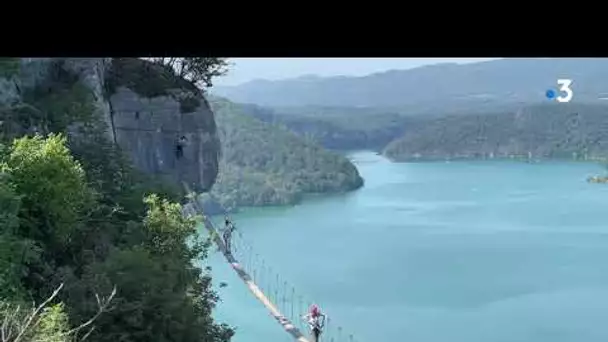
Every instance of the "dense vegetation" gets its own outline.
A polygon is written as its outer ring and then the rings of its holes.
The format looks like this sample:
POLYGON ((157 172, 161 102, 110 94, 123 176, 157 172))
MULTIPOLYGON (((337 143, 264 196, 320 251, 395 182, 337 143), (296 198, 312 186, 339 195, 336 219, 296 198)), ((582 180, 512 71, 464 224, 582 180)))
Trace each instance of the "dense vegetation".
POLYGON ((212 87, 213 83, 212 82, 213 78, 227 74, 228 68, 228 63, 226 58, 208 57, 187 57, 183 58, 171 57, 146 58, 156 64, 169 67, 178 78, 189 81, 192 84, 202 88, 212 87))
POLYGON ((222 146, 222 155, 218 179, 211 192, 211 198, 207 198, 208 202, 212 200, 219 203, 223 207, 228 209, 243 206, 255 206, 297 203, 305 193, 319 193, 340 192, 355 189, 361 186, 363 181, 354 165, 344 157, 325 150, 317 144, 305 140, 281 126, 268 124, 246 114, 242 106, 222 99, 212 99, 211 105, 215 113, 222 146))
POLYGON ((182 113, 194 112, 200 104, 200 94, 204 87, 212 87, 212 77, 221 76, 227 72, 227 63, 224 58, 149 58, 145 59, 135 58, 114 58, 110 68, 106 71, 105 80, 105 96, 110 97, 120 85, 127 87, 142 97, 149 98, 160 96, 171 96, 180 103, 180 108, 182 113), (176 92, 176 88, 182 90, 176 92))
POLYGON ((573 78, 574 103, 602 104, 600 98, 608 93, 605 81, 608 77, 608 61, 603 59, 504 59, 472 64, 438 64, 406 70, 395 70, 359 77, 304 77, 286 80, 270 81, 254 81, 237 86, 215 88, 213 92, 236 102, 247 103, 247 112, 267 122, 277 122, 283 124, 295 133, 318 142, 325 147, 333 149, 369 149, 380 150, 393 140, 408 132, 417 137, 414 130, 433 120, 420 120, 424 118, 435 119, 448 116, 469 115, 473 113, 508 113, 533 104, 549 103, 544 96, 545 89, 557 87, 556 78, 573 78))
POLYGON ((406 128, 410 119, 402 115, 393 112, 369 108, 323 107, 308 106, 298 107, 284 107, 271 109, 254 105, 243 105, 243 109, 247 114, 255 117, 265 122, 283 125, 295 133, 308 139, 316 142, 328 149, 343 150, 351 150, 368 149, 381 150, 390 142, 401 135, 406 128))
POLYGON ((216 88, 214 92, 237 102, 250 103, 251 114, 267 122, 280 122, 298 134, 313 139, 328 148, 343 149, 361 148, 378 150, 386 147, 385 154, 394 160, 506 157, 526 156, 561 158, 590 158, 606 156, 608 149, 604 141, 604 102, 598 99, 607 95, 608 59, 562 59, 505 59, 465 65, 449 64, 432 65, 406 70, 394 70, 361 77, 307 77, 275 81, 254 81, 238 86, 216 88), (552 106, 544 96, 544 90, 557 87, 557 78, 573 78, 574 99, 571 105, 552 106), (580 126, 576 118, 570 117, 575 113, 580 114, 580 126), (272 110, 254 106, 264 106, 272 110))
POLYGON ((484 158, 564 158, 587 159, 608 157, 608 105, 553 104, 531 106, 512 112, 476 114, 451 116, 434 119, 421 119, 412 123, 403 136, 387 146, 385 154, 395 161, 418 160, 484 158))
POLYGON ((210 244, 196 235, 195 220, 182 217, 177 192, 136 172, 117 147, 105 140, 89 101, 91 95, 78 79, 62 72, 60 68, 38 87, 24 92, 22 103, 3 104, 0 112, 3 129, 0 136, 0 321, 7 322, 1 327, 3 341, 41 341, 62 342, 86 337, 89 341, 229 341, 234 332, 230 327, 215 322, 210 315, 218 299, 212 288, 210 272, 197 266, 206 256, 210 244), (27 312, 31 302, 41 303, 48 298, 54 299, 38 312, 27 312), (68 138, 63 135, 77 120, 81 132, 68 138), (114 289, 116 293, 110 302, 105 301, 114 289), (95 317, 93 324, 86 321, 95 317))

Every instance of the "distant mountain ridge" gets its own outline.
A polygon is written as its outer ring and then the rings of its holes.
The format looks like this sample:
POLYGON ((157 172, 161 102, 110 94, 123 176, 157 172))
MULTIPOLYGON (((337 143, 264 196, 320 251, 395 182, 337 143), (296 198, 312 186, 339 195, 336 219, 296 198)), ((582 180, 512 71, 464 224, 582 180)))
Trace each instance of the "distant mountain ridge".
POLYGON ((408 128, 400 138, 393 141, 384 149, 384 154, 394 161, 413 161, 504 158, 544 159, 551 158, 580 159, 584 160, 595 159, 607 160, 608 156, 608 105, 586 105, 561 103, 529 106, 514 112, 476 114, 430 118, 422 118, 411 122, 408 128))
POLYGON ((453 107, 467 108, 471 106, 503 106, 514 103, 533 103, 545 101, 545 91, 550 88, 557 88, 556 80, 560 78, 573 79, 574 101, 587 102, 599 102, 598 97, 608 92, 608 58, 567 58, 543 59, 503 59, 467 64, 446 63, 431 65, 405 70, 393 70, 361 76, 314 77, 310 75, 298 78, 274 81, 264 80, 257 80, 236 86, 220 86, 212 88, 212 93, 228 98, 233 101, 273 107, 282 106, 309 106, 378 107, 405 108, 409 111, 438 110, 453 107))

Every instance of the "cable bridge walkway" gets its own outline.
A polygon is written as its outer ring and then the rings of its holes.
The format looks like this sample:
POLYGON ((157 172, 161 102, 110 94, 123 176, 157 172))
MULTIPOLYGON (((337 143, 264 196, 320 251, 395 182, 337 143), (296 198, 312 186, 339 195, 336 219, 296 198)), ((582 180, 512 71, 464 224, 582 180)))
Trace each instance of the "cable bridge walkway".
MULTIPOLYGON (((184 208, 184 214, 189 215, 202 215, 202 223, 213 239, 219 250, 238 276, 245 284, 254 297, 258 299, 292 339, 299 342, 317 342, 302 331, 308 331, 307 325, 302 318, 310 306, 314 302, 306 297, 297 293, 295 288, 281 278, 279 274, 268 265, 245 239, 242 231, 238 228, 232 238, 232 253, 228 253, 226 246, 221 236, 211 220, 203 213, 202 207, 196 197, 190 191, 186 185, 189 202, 184 208)), ((357 342, 353 335, 345 333, 342 327, 335 324, 331 318, 331 314, 326 313, 321 304, 321 308, 327 316, 324 328, 318 342, 357 342)))

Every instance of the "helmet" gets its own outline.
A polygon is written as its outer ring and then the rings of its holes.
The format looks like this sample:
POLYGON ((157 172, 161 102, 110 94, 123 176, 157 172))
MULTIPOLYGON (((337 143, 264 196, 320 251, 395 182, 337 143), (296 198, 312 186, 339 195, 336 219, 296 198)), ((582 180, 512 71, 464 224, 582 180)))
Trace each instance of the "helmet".
POLYGON ((312 316, 318 316, 320 313, 319 307, 315 304, 312 304, 310 308, 310 312, 312 316))

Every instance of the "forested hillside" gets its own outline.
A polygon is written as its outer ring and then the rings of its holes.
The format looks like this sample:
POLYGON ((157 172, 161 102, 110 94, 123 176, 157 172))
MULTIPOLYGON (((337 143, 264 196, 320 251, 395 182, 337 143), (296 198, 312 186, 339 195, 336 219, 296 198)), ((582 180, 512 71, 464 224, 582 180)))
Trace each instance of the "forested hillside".
POLYGON ((210 101, 215 114, 222 147, 222 154, 218 179, 209 196, 205 196, 208 208, 212 208, 215 202, 215 209, 221 211, 217 204, 228 210, 243 206, 255 206, 289 204, 297 203, 306 193, 332 193, 353 190, 364 184, 356 168, 347 158, 324 149, 320 146, 294 134, 282 126, 265 123, 247 114, 243 106, 219 98, 215 98, 210 101))
POLYGON ((573 86, 577 99, 584 101, 597 99, 600 95, 608 93, 608 58, 561 58, 557 59, 505 59, 461 65, 457 64, 440 64, 425 66, 407 70, 392 70, 360 77, 306 77, 275 81, 253 81, 241 85, 215 88, 213 93, 240 103, 249 103, 272 107, 281 106, 297 106, 386 107, 401 108, 410 113, 429 110, 445 110, 451 107, 465 109, 470 103, 482 106, 489 103, 494 106, 511 103, 526 103, 542 101, 545 90, 551 87, 557 87, 556 80, 560 78, 568 78, 574 80, 573 86))
MULTIPOLYGON (((383 149, 391 141, 406 133, 416 141, 427 139, 413 131, 438 118, 450 116, 502 113, 513 113, 522 108, 544 106, 552 103, 544 96, 547 89, 557 89, 557 79, 568 78, 573 80, 572 88, 574 92, 573 104, 584 106, 602 105, 608 93, 608 58, 557 58, 515 59, 511 58, 470 64, 439 64, 420 67, 408 70, 394 70, 358 77, 309 77, 272 81, 259 80, 236 86, 216 88, 212 91, 239 103, 246 103, 246 112, 264 121, 281 123, 297 134, 320 143, 325 147, 333 149, 383 149)), ((455 127, 450 129, 452 135, 466 124, 454 123, 455 127)), ((543 125, 537 125, 533 130, 541 129, 543 125)), ((414 144, 410 148, 421 149, 414 144)), ((471 152, 458 150, 463 154, 471 152)))
POLYGON ((318 143, 327 149, 344 150, 354 150, 367 149, 380 150, 393 140, 401 135, 406 128, 408 123, 411 119, 393 112, 379 109, 367 108, 327 107, 318 107, 312 106, 268 108, 255 105, 242 105, 244 112, 261 120, 268 123, 283 125, 295 133, 307 139, 318 143))
POLYGON ((390 158, 396 161, 419 160, 442 160, 449 159, 529 157, 534 158, 572 158, 579 159, 608 157, 608 105, 553 104, 524 107, 517 111, 497 113, 487 113, 449 116, 433 119, 422 119, 411 124, 402 137, 388 145, 384 152, 390 158))

